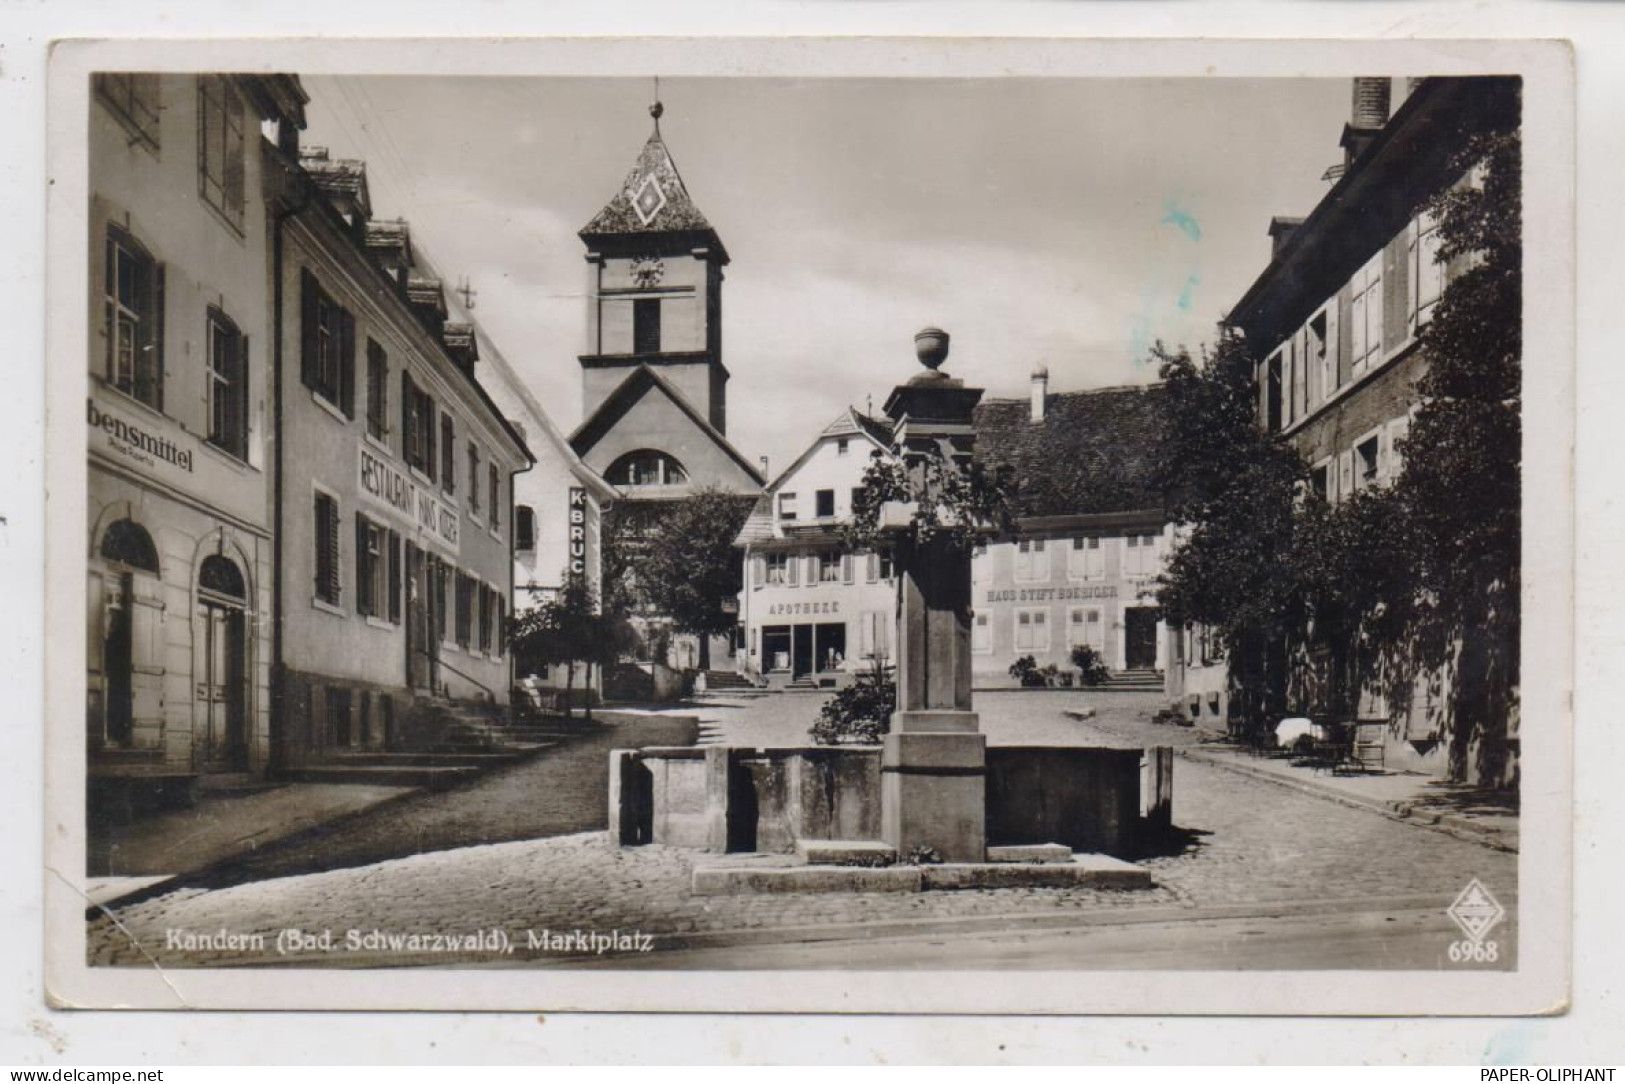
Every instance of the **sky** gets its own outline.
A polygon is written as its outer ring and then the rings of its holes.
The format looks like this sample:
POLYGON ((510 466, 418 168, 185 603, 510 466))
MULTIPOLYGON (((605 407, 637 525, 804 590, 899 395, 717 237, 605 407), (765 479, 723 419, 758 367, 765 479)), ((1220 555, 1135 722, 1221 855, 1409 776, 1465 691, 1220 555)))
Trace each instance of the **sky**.
MULTIPOLYGON (((1268 261, 1270 216, 1307 214, 1324 194, 1350 104, 1349 80, 1023 78, 977 79, 662 78, 662 135, 691 196, 729 249, 723 308, 729 437, 747 457, 785 467, 845 405, 880 407, 892 387, 917 372, 912 334, 932 324, 953 335, 946 371, 996 397, 1027 395, 1033 368, 1047 366, 1052 392, 1155 380, 1148 352, 1156 340, 1198 348, 1268 261)), ((582 420, 579 357, 586 345, 588 268, 577 232, 615 194, 650 133, 654 79, 308 76, 308 145, 328 145, 334 156, 366 158, 374 218, 408 218, 414 241, 452 288, 465 276, 477 292, 472 314, 566 434, 582 420)))

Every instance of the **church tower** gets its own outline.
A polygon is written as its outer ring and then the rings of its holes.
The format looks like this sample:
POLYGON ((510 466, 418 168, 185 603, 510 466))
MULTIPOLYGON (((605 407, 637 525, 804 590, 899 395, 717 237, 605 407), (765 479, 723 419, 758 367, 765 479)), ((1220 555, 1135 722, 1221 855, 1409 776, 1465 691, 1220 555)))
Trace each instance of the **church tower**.
POLYGON ((636 370, 646 365, 671 384, 718 433, 726 433, 726 388, 729 375, 722 358, 721 291, 728 254, 714 229, 692 201, 660 134, 661 103, 650 106, 655 128, 613 199, 578 234, 587 248, 589 313, 587 352, 581 356, 584 416, 591 418, 636 370))

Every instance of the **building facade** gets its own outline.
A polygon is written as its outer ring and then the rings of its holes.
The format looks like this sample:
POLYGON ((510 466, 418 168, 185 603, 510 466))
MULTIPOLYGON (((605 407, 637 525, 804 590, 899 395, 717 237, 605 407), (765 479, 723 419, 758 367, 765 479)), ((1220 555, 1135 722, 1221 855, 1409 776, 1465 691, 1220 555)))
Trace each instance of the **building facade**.
POLYGON ((273 269, 280 350, 276 388, 278 486, 273 491, 279 589, 278 756, 288 766, 311 764, 351 750, 403 747, 406 716, 428 697, 506 704, 512 679, 503 631, 514 591, 512 478, 530 465, 528 449, 476 378, 477 349, 468 327, 449 322, 441 283, 418 267, 404 223, 372 223, 364 162, 334 159, 313 146, 295 163, 278 157, 281 180, 273 206, 281 221, 273 269))
MULTIPOLYGON (((1305 219, 1275 219, 1271 260, 1228 317, 1255 351, 1259 425, 1289 443, 1309 466, 1312 490, 1334 504, 1366 488, 1385 486, 1400 477, 1407 433, 1422 400, 1417 387, 1429 364, 1420 336, 1449 282, 1465 268, 1468 257, 1440 262, 1438 224, 1425 207, 1436 193, 1472 181, 1452 162, 1473 135, 1516 111, 1518 87, 1514 78, 1424 79, 1354 79, 1352 116, 1341 137, 1344 156, 1335 185, 1305 219)), ((1436 676, 1415 682, 1407 702, 1394 702, 1376 689, 1362 689, 1352 710, 1358 718, 1388 722, 1387 764, 1437 770, 1443 759, 1434 717, 1441 686, 1436 676)), ((1288 700, 1307 716, 1333 711, 1321 660, 1302 657, 1288 700)))
POLYGON ((981 687, 1015 684, 1009 667, 1029 655, 1040 669, 1053 665, 1061 675, 1075 672, 1071 654, 1076 646, 1090 646, 1110 669, 1147 688, 1160 689, 1175 647, 1156 600, 1155 582, 1171 549, 1172 529, 1154 481, 1152 457, 1163 426, 1160 385, 1118 387, 1076 392, 1050 392, 1046 370, 1035 371, 1029 399, 986 399, 976 408, 976 459, 986 467, 1008 467, 1018 481, 1016 537, 989 542, 973 559, 972 675, 981 687))
POLYGON ((271 424, 267 403, 269 342, 267 216, 261 193, 262 127, 290 140, 304 123, 305 93, 292 76, 101 73, 94 77, 89 130, 89 326, 87 609, 87 735, 91 786, 114 779, 191 780, 206 774, 263 773, 271 757, 269 692, 273 523, 267 497, 271 424))
MULTIPOLYGON (((531 469, 514 476, 513 540, 513 591, 509 611, 515 614, 534 608, 555 595, 571 575, 584 577, 595 593, 602 581, 603 516, 617 492, 585 464, 506 358, 476 327, 473 332, 480 347, 481 383, 504 416, 510 419, 530 449, 536 463, 531 469)), ((516 680, 555 689, 587 690, 588 676, 585 666, 577 665, 572 676, 563 665, 547 665, 538 673, 515 674, 516 680)))
POLYGON ((736 544, 743 552, 744 580, 739 599, 740 642, 735 668, 756 683, 774 688, 839 687, 852 683, 860 673, 891 667, 895 640, 896 582, 889 557, 874 553, 852 552, 842 539, 842 526, 851 523, 853 500, 873 454, 890 454, 890 424, 849 408, 824 428, 804 453, 772 482, 746 521, 736 544))

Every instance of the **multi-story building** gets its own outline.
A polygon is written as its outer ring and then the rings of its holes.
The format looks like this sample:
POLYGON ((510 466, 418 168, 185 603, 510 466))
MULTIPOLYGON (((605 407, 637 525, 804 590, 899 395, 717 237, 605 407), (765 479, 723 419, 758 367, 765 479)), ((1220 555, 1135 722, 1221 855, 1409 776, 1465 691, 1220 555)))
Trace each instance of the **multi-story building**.
POLYGON ((278 755, 286 766, 308 764, 350 749, 402 747, 404 714, 429 696, 506 704, 511 681, 503 626, 514 591, 512 477, 530 465, 528 448, 476 378, 477 351, 470 328, 449 323, 441 282, 419 271, 405 224, 373 222, 364 162, 331 158, 324 148, 311 147, 297 161, 267 150, 272 175, 276 468, 272 501, 276 535, 278 755))
POLYGON ((1172 532, 1154 477, 1153 458, 1163 428, 1161 385, 1115 387, 1075 392, 1049 392, 1047 370, 1035 370, 1029 399, 985 399, 975 408, 976 459, 989 467, 1009 467, 1018 482, 1016 537, 989 543, 973 559, 972 673, 979 685, 1011 684, 1010 665, 1030 655, 1037 666, 1071 674, 1073 647, 1090 646, 1125 681, 1160 690, 1172 645, 1156 599, 1155 581, 1171 548, 1172 532))
MULTIPOLYGON (((556 594, 569 576, 583 576, 595 594, 601 583, 601 551, 603 516, 617 492, 583 462, 508 360, 475 325, 457 327, 457 334, 472 333, 479 348, 483 387, 529 445, 536 462, 533 468, 514 477, 513 539, 513 595, 509 603, 514 614, 534 607, 556 594)), ((589 696, 587 667, 577 664, 573 676, 561 665, 544 665, 539 673, 515 674, 516 678, 554 689, 571 688, 589 696)))
POLYGON ((888 555, 851 551, 842 537, 842 527, 851 523, 853 500, 874 453, 890 455, 891 424, 848 408, 821 431, 810 446, 767 487, 735 541, 743 553, 745 574, 739 598, 739 624, 743 641, 736 659, 738 671, 769 687, 837 687, 852 683, 858 673, 889 666, 895 641, 896 582, 888 555))
POLYGON ((94 77, 89 130, 89 266, 87 732, 92 789, 112 779, 189 782, 206 773, 263 772, 271 755, 269 695, 273 518, 266 498, 272 431, 267 375, 272 327, 268 307, 268 221, 261 191, 263 128, 291 143, 304 123, 305 94, 293 76, 102 73, 94 77))
MULTIPOLYGON (((1405 437, 1421 399, 1417 388, 1429 361, 1419 339, 1447 285, 1469 257, 1440 263, 1437 223, 1426 207, 1435 194, 1468 181, 1454 162, 1468 140, 1517 109, 1518 81, 1514 78, 1359 79, 1353 82, 1353 111, 1342 135, 1343 161, 1328 172, 1336 182, 1306 218, 1276 218, 1269 226, 1274 245, 1269 263, 1232 310, 1228 321, 1242 332, 1256 356, 1259 425, 1293 445, 1310 469, 1313 487, 1330 502, 1398 478, 1403 461, 1405 437)), ((1434 681, 1418 681, 1410 703, 1393 703, 1367 689, 1354 714, 1389 722, 1388 763, 1433 767, 1440 757, 1431 711, 1434 681)), ((1306 715, 1325 711, 1311 659, 1294 698, 1306 715)))
MULTIPOLYGON (((1181 648, 1162 620, 1154 585, 1174 536, 1153 478, 1152 459, 1163 426, 1160 385, 1051 394, 1046 371, 1038 370, 1029 399, 986 399, 975 408, 976 458, 988 467, 1008 466, 1019 483, 1014 533, 979 547, 973 559, 972 676, 984 688, 1014 685, 1009 667, 1022 657, 1071 675, 1073 647, 1087 644, 1106 662, 1118 684, 1162 690, 1162 673, 1181 648)), ((843 685, 876 665, 887 666, 895 643, 896 581, 887 555, 849 552, 842 533, 872 454, 892 455, 890 424, 849 409, 827 426, 800 457, 770 485, 738 537, 746 565, 739 606, 742 646, 738 669, 765 686, 843 685)))

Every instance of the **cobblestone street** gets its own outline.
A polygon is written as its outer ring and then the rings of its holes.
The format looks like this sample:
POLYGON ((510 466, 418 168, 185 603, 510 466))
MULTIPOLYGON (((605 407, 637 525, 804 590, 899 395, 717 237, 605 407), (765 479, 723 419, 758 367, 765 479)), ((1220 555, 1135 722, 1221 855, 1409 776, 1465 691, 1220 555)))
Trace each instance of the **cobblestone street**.
MULTIPOLYGON (((283 929, 423 933, 503 929, 516 944, 513 960, 526 958, 525 930, 637 930, 655 937, 656 947, 677 948, 697 938, 783 929, 787 942, 806 936, 808 928, 941 921, 1123 921, 1171 911, 1197 916, 1228 908, 1360 914, 1392 905, 1441 911, 1476 876, 1514 912, 1516 856, 1201 763, 1180 759, 1175 767, 1177 851, 1144 860, 1159 886, 1148 892, 1043 889, 882 894, 697 897, 688 892, 693 866, 716 858, 662 846, 617 850, 598 831, 558 834, 603 824, 602 761, 611 744, 627 735, 607 734, 482 783, 354 821, 319 845, 330 872, 276 875, 311 858, 303 852, 263 857, 252 870, 261 880, 213 888, 188 888, 118 910, 118 926, 104 917, 90 926, 89 952, 93 962, 124 965, 293 962, 275 951, 276 934, 283 929), (170 946, 170 931, 221 932, 266 936, 262 951, 188 952, 170 946), (472 842, 529 826, 553 836, 441 850, 455 839, 472 842)), ((1054 721, 1061 705, 1030 696, 1012 699, 988 714, 1008 737, 1025 702, 1037 733, 1065 729, 1080 741, 1145 744, 1195 741, 1194 731, 1140 722, 1118 711, 1102 722, 1054 721)), ((455 957, 421 952, 355 954, 313 951, 302 962, 339 966, 364 962, 448 963, 455 957)), ((679 721, 650 719, 636 723, 641 745, 678 737, 659 730, 679 721)), ((1509 916, 1503 936, 1511 944, 1515 924, 1509 916)), ((489 952, 461 958, 489 961, 489 952)))

